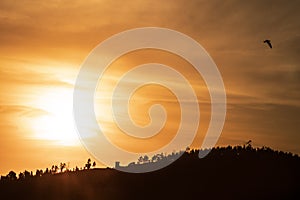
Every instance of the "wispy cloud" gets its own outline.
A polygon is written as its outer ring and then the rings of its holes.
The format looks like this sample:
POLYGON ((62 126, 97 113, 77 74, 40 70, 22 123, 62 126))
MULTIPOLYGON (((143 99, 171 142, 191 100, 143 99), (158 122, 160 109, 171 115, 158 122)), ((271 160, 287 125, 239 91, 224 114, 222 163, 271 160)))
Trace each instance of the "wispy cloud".
POLYGON ((46 115, 50 114, 50 113, 42 109, 27 106, 17 105, 0 105, 0 113, 1 115, 12 114, 16 114, 20 116, 33 117, 42 115, 46 115))

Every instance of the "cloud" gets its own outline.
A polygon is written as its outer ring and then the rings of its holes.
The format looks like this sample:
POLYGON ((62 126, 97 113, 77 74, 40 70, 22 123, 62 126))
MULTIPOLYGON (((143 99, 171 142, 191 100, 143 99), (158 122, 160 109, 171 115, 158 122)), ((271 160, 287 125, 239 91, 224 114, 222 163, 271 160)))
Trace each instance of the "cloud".
POLYGON ((67 82, 58 79, 54 73, 45 73, 47 72, 42 73, 31 71, 17 70, 13 70, 9 71, 3 70, 0 69, 0 78, 2 83, 6 85, 25 85, 23 84, 29 85, 33 85, 53 87, 62 87, 73 88, 73 85, 67 82))
POLYGON ((16 115, 22 117, 22 116, 27 117, 36 117, 44 115, 50 115, 50 113, 42 109, 32 107, 28 106, 16 105, 0 105, 0 114, 2 118, 11 115, 16 115))

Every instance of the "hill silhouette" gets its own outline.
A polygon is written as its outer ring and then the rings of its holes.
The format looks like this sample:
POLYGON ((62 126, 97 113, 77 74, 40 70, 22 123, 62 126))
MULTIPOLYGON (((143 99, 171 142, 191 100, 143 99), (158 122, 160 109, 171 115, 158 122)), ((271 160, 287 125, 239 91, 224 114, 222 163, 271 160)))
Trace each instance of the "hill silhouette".
MULTIPOLYGON (((87 199, 190 199, 263 199, 299 199, 300 195, 300 159, 298 155, 273 150, 267 147, 257 148, 252 148, 250 144, 245 146, 225 147, 213 148, 209 154, 203 159, 198 158, 199 150, 188 150, 177 160, 167 167, 157 171, 148 173, 134 174, 122 172, 114 169, 94 169, 86 168, 83 170, 76 169, 76 171, 62 170, 62 173, 47 173, 43 172, 33 175, 27 174, 26 178, 22 177, 17 179, 13 173, 1 178, 0 185, 0 199, 87 199)), ((92 163, 89 159, 88 163, 92 163)))

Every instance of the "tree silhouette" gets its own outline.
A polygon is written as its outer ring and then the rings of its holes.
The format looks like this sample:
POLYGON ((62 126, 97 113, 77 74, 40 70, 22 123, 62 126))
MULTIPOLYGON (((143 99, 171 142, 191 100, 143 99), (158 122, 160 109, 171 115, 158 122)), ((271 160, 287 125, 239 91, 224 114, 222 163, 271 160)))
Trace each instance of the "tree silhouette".
POLYGON ((86 169, 90 169, 91 165, 91 160, 90 157, 85 165, 86 169))
POLYGON ((20 171, 18 178, 19 176, 19 180, 24 180, 25 178, 25 174, 21 172, 20 171))
POLYGON ((11 181, 16 180, 17 180, 17 177, 15 172, 14 171, 10 171, 7 176, 8 180, 13 180, 11 181))
POLYGON ((37 168, 35 176, 38 177, 42 176, 43 172, 42 170, 38 170, 37 168))
POLYGON ((149 162, 149 158, 146 154, 143 158, 143 163, 148 163, 149 162))
POLYGON ((143 163, 143 156, 140 156, 138 159, 138 163, 141 164, 143 163))
POLYGON ((52 165, 51 170, 53 174, 57 173, 59 168, 58 167, 57 165, 52 165))
POLYGON ((151 158, 151 162, 157 162, 158 161, 158 157, 159 156, 155 155, 151 158))
POLYGON ((30 172, 25 170, 24 173, 24 178, 26 179, 31 177, 31 176, 30 172))
POLYGON ((60 163, 60 172, 64 172, 63 171, 66 167, 66 163, 60 163))

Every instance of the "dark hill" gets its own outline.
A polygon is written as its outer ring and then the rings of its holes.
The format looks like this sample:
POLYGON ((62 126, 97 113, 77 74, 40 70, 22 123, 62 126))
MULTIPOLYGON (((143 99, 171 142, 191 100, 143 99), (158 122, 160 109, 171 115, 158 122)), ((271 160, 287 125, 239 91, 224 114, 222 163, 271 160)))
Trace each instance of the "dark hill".
POLYGON ((299 156, 288 153, 279 152, 266 148, 254 149, 250 147, 226 147, 226 148, 214 148, 209 155, 203 159, 198 158, 199 151, 194 151, 187 152, 179 159, 169 166, 158 171, 140 174, 131 174, 122 172, 112 169, 100 169, 86 170, 74 172, 68 172, 52 175, 45 175, 41 177, 33 177, 23 180, 8 180, 0 182, 0 199, 38 199, 42 200, 53 199, 59 200, 62 199, 165 199, 265 199, 300 199, 300 160, 299 156))

